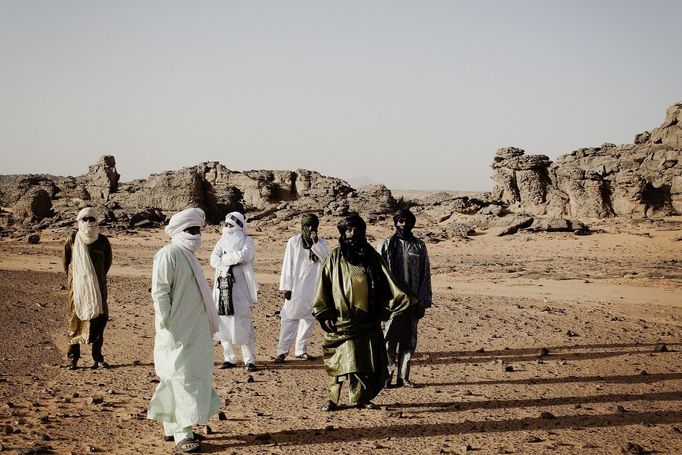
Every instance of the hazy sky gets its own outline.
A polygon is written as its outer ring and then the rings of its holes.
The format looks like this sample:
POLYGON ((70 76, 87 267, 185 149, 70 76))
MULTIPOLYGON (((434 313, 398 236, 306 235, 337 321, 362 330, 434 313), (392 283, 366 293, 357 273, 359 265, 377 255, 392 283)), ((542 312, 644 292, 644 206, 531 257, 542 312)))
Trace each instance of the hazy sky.
POLYGON ((661 125, 667 107, 682 99, 681 0, 666 1, 394 1, 124 1, 0 0, 0 174, 36 172, 79 176, 102 154, 114 154, 123 181, 144 177, 152 173, 216 159, 232 170, 305 168, 344 178, 368 176, 393 188, 418 189, 486 190, 492 188, 490 163, 498 147, 514 146, 553 158, 583 146, 597 146, 605 142, 631 143, 636 133, 661 125))

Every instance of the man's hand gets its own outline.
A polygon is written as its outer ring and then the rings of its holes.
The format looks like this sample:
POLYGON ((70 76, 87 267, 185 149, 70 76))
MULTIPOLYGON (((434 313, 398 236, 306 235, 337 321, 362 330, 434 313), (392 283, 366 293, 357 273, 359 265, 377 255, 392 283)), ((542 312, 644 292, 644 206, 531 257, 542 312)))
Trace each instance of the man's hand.
POLYGON ((323 331, 327 333, 335 333, 336 331, 336 323, 334 320, 326 319, 318 319, 318 320, 323 331))
POLYGON ((286 300, 291 300, 292 292, 289 290, 285 290, 287 291, 283 291, 283 295, 285 299, 286 300))
POLYGON ((425 308, 420 306, 416 306, 415 313, 415 314, 418 320, 424 317, 425 315, 425 308))
POLYGON ((311 230, 310 235, 310 237, 314 244, 318 242, 318 235, 316 230, 311 230))

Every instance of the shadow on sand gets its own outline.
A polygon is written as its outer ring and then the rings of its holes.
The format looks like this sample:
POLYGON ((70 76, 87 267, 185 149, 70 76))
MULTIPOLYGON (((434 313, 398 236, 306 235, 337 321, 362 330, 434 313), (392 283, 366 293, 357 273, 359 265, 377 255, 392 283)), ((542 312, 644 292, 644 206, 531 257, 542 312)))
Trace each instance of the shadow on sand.
MULTIPOLYGON (((678 411, 628 413, 620 414, 580 415, 559 416, 553 419, 529 418, 489 421, 467 421, 451 423, 422 424, 418 423, 386 425, 358 428, 336 428, 332 430, 318 429, 303 429, 270 433, 266 435, 241 435, 229 436, 217 435, 208 440, 202 451, 206 453, 218 453, 231 448, 265 445, 269 446, 276 444, 281 447, 356 441, 361 440, 380 440, 399 435, 403 437, 417 437, 448 436, 475 433, 497 433, 504 432, 617 427, 639 424, 675 424, 682 423, 682 414, 678 411)), ((676 394, 676 399, 681 399, 680 394, 676 394)))

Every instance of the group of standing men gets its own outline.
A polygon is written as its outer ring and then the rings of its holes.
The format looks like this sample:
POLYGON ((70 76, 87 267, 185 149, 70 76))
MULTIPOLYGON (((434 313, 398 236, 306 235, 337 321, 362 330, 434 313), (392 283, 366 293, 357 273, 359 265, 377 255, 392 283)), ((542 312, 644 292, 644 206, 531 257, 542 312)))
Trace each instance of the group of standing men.
MULTIPOLYGON (((402 209, 393 216, 396 232, 381 243, 377 251, 367 242, 365 221, 358 215, 347 216, 338 225, 340 246, 331 251, 325 239, 318 236, 319 219, 313 214, 304 214, 301 220, 301 233, 290 238, 286 246, 280 281, 284 302, 282 310, 279 342, 274 362, 283 363, 295 341, 294 356, 309 360, 315 359, 307 350, 316 319, 324 332, 323 361, 329 380, 329 397, 321 410, 332 411, 338 408, 342 383, 348 383, 350 405, 373 410, 376 406, 371 400, 385 387, 391 387, 394 372, 396 386, 417 387, 409 378, 411 358, 416 349, 418 321, 431 305, 430 265, 425 243, 412 234, 416 219, 410 210, 402 209)), ((210 264, 216 270, 212 292, 196 257, 206 216, 201 209, 193 208, 174 214, 165 230, 172 241, 155 254, 152 273, 152 295, 155 313, 154 364, 160 380, 149 405, 148 418, 161 421, 167 440, 174 440, 179 452, 194 452, 200 449, 199 436, 192 432, 193 425, 206 423, 222 404, 213 386, 213 340, 220 341, 225 355, 220 368, 235 368, 237 363, 235 350, 239 345, 247 371, 256 371, 256 345, 252 311, 256 303, 258 288, 253 267, 255 252, 253 241, 247 234, 246 220, 240 212, 227 214, 222 234, 211 254, 210 264)), ((76 369, 82 343, 92 343, 93 368, 108 366, 101 352, 104 328, 108 319, 106 277, 112 257, 108 240, 98 232, 97 212, 87 207, 78 214, 79 229, 66 243, 64 257, 69 286, 70 325, 69 369, 76 369)))

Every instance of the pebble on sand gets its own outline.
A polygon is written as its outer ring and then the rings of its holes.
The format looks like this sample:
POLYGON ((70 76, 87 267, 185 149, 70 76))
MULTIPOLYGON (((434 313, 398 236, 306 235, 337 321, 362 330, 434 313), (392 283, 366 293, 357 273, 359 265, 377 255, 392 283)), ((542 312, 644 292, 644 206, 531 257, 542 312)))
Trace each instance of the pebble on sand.
POLYGON ((668 347, 664 344, 657 344, 654 348, 654 352, 660 353, 661 352, 667 352, 669 351, 668 347))

